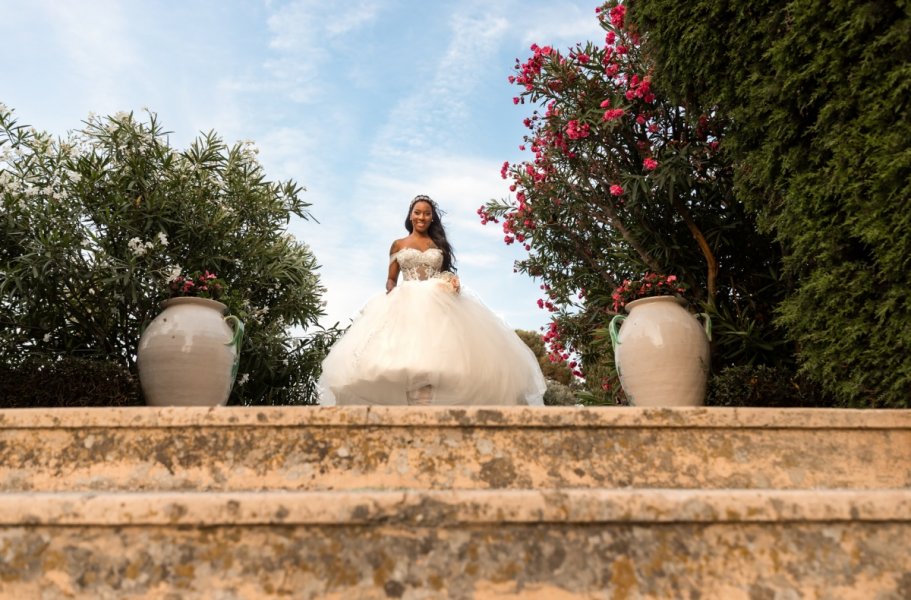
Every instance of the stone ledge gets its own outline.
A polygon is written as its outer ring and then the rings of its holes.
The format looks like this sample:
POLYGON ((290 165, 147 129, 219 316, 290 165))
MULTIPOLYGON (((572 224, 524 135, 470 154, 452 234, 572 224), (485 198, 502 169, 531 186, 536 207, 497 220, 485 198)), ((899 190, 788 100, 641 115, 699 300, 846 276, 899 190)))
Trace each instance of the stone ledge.
POLYGON ((128 409, 0 410, 0 492, 178 492, 303 491, 356 489, 535 489, 590 488, 870 489, 911 488, 911 411, 874 411, 730 409, 559 408, 474 409, 281 407, 277 408, 138 408, 128 409))
POLYGON ((69 526, 240 526, 273 525, 404 525, 414 527, 457 527, 466 525, 567 524, 778 523, 885 522, 911 524, 911 490, 686 490, 664 489, 622 490, 566 490, 357 491, 337 492, 247 492, 219 493, 183 492, 137 493, 13 493, 0 495, 0 527, 69 526))
POLYGON ((911 595, 911 528, 910 522, 821 522, 636 524, 620 523, 466 525, 458 527, 378 525, 144 526, 0 526, 0 598, 194 599, 243 600, 254 598, 290 598, 311 600, 434 600, 441 598, 460 600, 512 599, 517 600, 664 600, 672 598, 742 600, 815 598, 822 600, 907 600, 911 595))
POLYGON ((284 406, 280 407, 132 407, 110 408, 0 409, 0 429, 58 429, 95 427, 116 428, 162 428, 195 426, 216 427, 258 426, 291 427, 320 425, 330 427, 375 426, 517 428, 539 427, 616 428, 677 428, 700 429, 726 428, 819 429, 888 429, 911 430, 911 410, 686 407, 664 408, 633 407, 349 407, 284 406))

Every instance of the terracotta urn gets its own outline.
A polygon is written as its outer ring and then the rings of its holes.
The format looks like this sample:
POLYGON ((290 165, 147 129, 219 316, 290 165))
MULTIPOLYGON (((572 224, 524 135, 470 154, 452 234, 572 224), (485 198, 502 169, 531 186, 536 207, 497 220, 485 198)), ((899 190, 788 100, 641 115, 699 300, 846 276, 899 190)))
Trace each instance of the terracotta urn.
POLYGON ((695 315, 687 311, 683 300, 673 296, 659 296, 635 300, 626 305, 628 316, 616 315, 610 323, 610 332, 622 388, 631 404, 637 406, 699 406, 703 404, 710 363, 710 350, 711 322, 707 314, 704 328, 695 315))
POLYGON ((227 403, 236 373, 244 325, 234 316, 224 316, 228 309, 223 303, 210 299, 193 297, 179 297, 162 302, 162 310, 142 333, 137 350, 137 366, 142 390, 148 405, 159 406, 219 406, 227 403))

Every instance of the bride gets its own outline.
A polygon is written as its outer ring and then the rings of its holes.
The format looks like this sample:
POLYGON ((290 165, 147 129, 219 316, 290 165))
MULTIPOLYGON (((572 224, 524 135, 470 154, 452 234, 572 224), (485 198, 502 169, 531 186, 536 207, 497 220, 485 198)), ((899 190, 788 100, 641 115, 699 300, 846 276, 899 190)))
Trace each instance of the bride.
POLYGON ((321 405, 375 404, 380 405, 541 405, 546 384, 535 356, 510 327, 474 297, 463 293, 453 264, 454 258, 436 203, 429 196, 419 195, 411 201, 405 223, 409 236, 394 241, 391 248, 386 293, 369 301, 344 335, 337 341, 324 361, 319 385, 321 405))

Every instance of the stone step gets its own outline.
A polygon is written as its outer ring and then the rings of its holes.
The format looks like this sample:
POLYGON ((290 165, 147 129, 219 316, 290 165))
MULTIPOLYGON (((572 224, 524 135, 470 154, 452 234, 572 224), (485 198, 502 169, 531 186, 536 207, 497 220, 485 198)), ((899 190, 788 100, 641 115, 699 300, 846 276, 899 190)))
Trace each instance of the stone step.
POLYGON ((0 410, 0 492, 33 491, 124 491, 388 490, 625 488, 742 489, 911 488, 911 411, 801 409, 651 408, 462 408, 367 407, 173 408, 132 407, 102 409, 0 410))
POLYGON ((0 596, 14 598, 354 598, 700 598, 908 598, 911 587, 911 489, 850 490, 514 489, 510 490, 385 490, 226 492, 19 492, 0 494, 0 596))

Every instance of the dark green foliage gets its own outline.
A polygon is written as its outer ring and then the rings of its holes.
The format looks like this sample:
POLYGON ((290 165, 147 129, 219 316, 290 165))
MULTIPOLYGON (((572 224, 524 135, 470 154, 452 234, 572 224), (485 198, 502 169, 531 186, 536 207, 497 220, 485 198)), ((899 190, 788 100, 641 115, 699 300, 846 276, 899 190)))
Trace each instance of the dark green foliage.
MULTIPOLYGON (((318 398, 318 391, 316 383, 321 371, 321 363, 334 343, 346 331, 336 326, 327 329, 317 328, 310 332, 306 336, 289 340, 277 336, 269 338, 275 348, 269 348, 273 353, 283 355, 284 359, 277 364, 262 359, 259 354, 254 353, 250 363, 263 374, 255 384, 255 389, 246 391, 257 399, 257 404, 270 405, 316 405, 318 398)), ((263 353, 266 359, 271 354, 263 353)))
POLYGON ((705 405, 711 406, 778 407, 820 407, 833 405, 833 400, 823 394, 819 386, 785 367, 772 367, 764 365, 738 365, 726 369, 709 380, 705 405))
POLYGON ((123 366, 108 360, 103 360, 65 356, 57 360, 46 356, 32 355, 17 366, 0 364, 0 408, 48 407, 123 406, 142 405, 138 380, 123 366))
POLYGON ((797 345, 802 369, 842 403, 867 406, 911 406, 911 305, 907 300, 911 282, 911 214, 908 210, 911 186, 911 7, 907 1, 851 1, 819 2, 812 0, 743 2, 632 0, 631 14, 647 37, 657 64, 656 79, 664 88, 677 91, 680 101, 714 106, 732 122, 722 144, 735 165, 735 192, 758 216, 760 224, 774 234, 785 249, 785 273, 791 286, 777 313, 778 322, 797 345))

